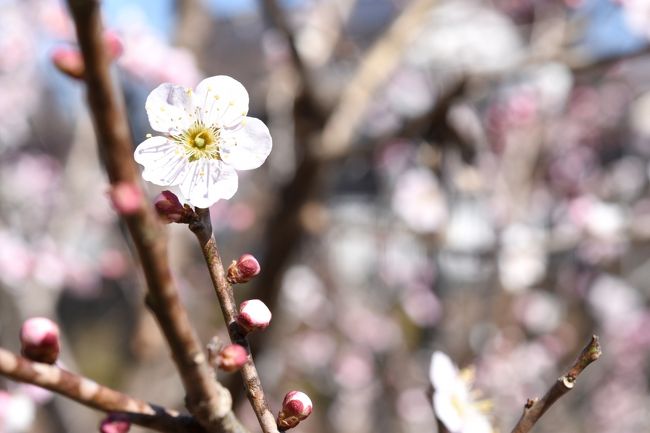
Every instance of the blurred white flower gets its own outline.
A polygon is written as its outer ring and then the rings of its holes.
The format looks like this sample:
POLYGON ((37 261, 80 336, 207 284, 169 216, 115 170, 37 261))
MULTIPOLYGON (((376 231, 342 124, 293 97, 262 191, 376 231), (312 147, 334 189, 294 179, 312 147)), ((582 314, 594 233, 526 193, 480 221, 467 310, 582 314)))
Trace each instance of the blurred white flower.
POLYGON ((502 245, 498 259, 500 281, 506 290, 516 292, 526 289, 539 282, 545 276, 547 261, 545 246, 545 232, 538 228, 521 224, 513 224, 505 229, 502 234, 502 245))
POLYGON ((489 433, 493 431, 491 425, 482 409, 486 405, 486 401, 475 401, 475 393, 471 388, 473 377, 473 371, 467 370, 459 371, 448 356, 442 352, 436 351, 432 356, 430 368, 430 379, 434 389, 433 400, 434 411, 437 417, 451 433, 489 433))
POLYGON ((623 9, 624 19, 630 30, 639 35, 646 37, 650 37, 649 24, 650 26, 650 1, 646 0, 623 0, 619 2, 623 9))
POLYGON ((7 433, 20 433, 29 431, 32 424, 35 418, 36 412, 36 408, 34 402, 27 396, 23 394, 10 394, 0 390, 0 432, 7 433))
POLYGON ((447 216, 447 207, 444 195, 439 186, 436 178, 429 169, 417 168, 406 171, 398 180, 392 200, 392 207, 395 213, 413 230, 420 233, 435 233, 445 223, 447 216))
POLYGON ((452 208, 450 218, 445 231, 445 247, 451 250, 466 253, 472 253, 483 252, 491 249, 496 241, 496 237, 492 221, 484 203, 473 200, 461 200, 452 208))
POLYGON ((169 83, 162 84, 152 91, 146 101, 146 108, 150 123, 153 129, 166 135, 150 137, 138 146, 135 152, 135 160, 145 167, 142 175, 145 180, 161 186, 178 186, 185 199, 193 206, 206 208, 221 199, 231 199, 238 187, 238 177, 235 170, 248 170, 260 167, 271 151, 272 141, 268 128, 261 120, 247 116, 249 101, 248 93, 241 83, 229 76, 214 76, 201 81, 195 91, 169 83))
POLYGON ((516 65, 523 53, 521 39, 514 23, 506 16, 492 8, 473 2, 442 2, 440 6, 433 7, 429 13, 428 24, 422 33, 413 43, 407 53, 407 58, 410 63, 417 65, 433 65, 475 72, 500 71, 516 65), (485 40, 488 34, 490 40, 485 40))

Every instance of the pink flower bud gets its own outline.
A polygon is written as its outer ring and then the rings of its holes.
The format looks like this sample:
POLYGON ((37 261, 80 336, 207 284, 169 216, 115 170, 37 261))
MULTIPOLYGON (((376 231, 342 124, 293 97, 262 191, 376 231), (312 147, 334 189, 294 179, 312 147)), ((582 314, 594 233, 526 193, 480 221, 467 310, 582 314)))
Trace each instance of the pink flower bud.
POLYGON ((60 348, 58 325, 49 319, 40 317, 28 319, 24 322, 20 331, 20 339, 22 348, 21 352, 23 356, 34 361, 50 364, 55 363, 58 357, 60 348))
POLYGON ((248 332, 251 332, 257 330, 263 330, 269 326, 272 316, 271 312, 265 304, 261 300, 253 299, 241 303, 239 309, 239 314, 236 321, 248 332))
POLYGON ((173 193, 171 191, 165 190, 156 197, 154 201, 154 205, 159 216, 167 223, 189 223, 194 212, 192 210, 183 206, 177 196, 173 193))
POLYGON ((123 215, 131 215, 137 212, 140 208, 143 198, 143 192, 137 184, 128 182, 120 182, 113 186, 109 191, 109 195, 114 208, 117 212, 123 215))
POLYGON ((57 69, 71 78, 78 79, 82 79, 85 71, 85 65, 81 54, 78 48, 74 47, 65 47, 61 46, 54 49, 51 54, 51 60, 57 69))
POLYGON ((109 30, 104 33, 103 37, 105 46, 111 59, 112 60, 116 59, 123 53, 124 49, 122 41, 116 32, 109 30))
POLYGON ((311 414, 313 407, 311 399, 304 393, 299 391, 291 391, 285 395, 282 408, 278 415, 277 423, 279 428, 284 429, 292 428, 298 425, 300 421, 304 420, 311 414))
POLYGON ((229 344, 221 350, 217 358, 217 364, 219 368, 227 372, 235 372, 242 368, 248 359, 248 354, 245 348, 238 344, 229 344))
POLYGON ((227 280, 232 284, 247 282, 260 273, 261 269, 258 261, 252 254, 243 254, 237 261, 233 261, 229 267, 228 270, 227 280))
POLYGON ((131 424, 126 417, 122 416, 119 414, 110 414, 102 420, 99 427, 99 431, 102 433, 126 433, 129 431, 131 424))

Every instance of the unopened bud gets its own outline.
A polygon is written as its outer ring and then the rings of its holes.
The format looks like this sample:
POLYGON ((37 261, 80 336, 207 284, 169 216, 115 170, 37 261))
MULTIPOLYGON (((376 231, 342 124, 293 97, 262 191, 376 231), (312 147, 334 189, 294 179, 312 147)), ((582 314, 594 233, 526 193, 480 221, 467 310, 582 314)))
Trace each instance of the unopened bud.
POLYGON ((85 71, 85 65, 81 53, 77 47, 61 47, 58 47, 53 50, 51 56, 51 61, 58 70, 71 78, 78 79, 82 79, 85 71))
POLYGON ((229 267, 228 270, 227 280, 232 284, 247 282, 260 273, 261 269, 258 261, 252 254, 243 254, 237 261, 233 261, 229 267))
POLYGON ((131 215, 137 212, 140 208, 143 198, 143 194, 141 189, 136 183, 126 182, 121 182, 114 185, 109 191, 109 195, 114 208, 117 212, 123 215, 131 215))
POLYGON ((239 309, 239 314, 236 321, 248 332, 251 332, 257 330, 263 330, 269 326, 272 316, 271 312, 265 304, 260 300, 255 299, 251 300, 248 300, 241 303, 239 309))
POLYGON ((313 407, 311 399, 304 393, 299 391, 290 391, 285 397, 283 401, 282 408, 278 415, 277 422, 279 428, 284 430, 292 428, 298 425, 300 421, 304 420, 311 414, 313 407))
POLYGON ((28 319, 24 322, 20 331, 21 352, 24 357, 34 361, 50 364, 54 364, 58 358, 60 347, 58 325, 49 319, 40 317, 28 319))
POLYGON ((101 421, 99 428, 100 433, 126 433, 129 431, 131 424, 126 417, 122 416, 118 414, 110 414, 101 421))
MULTIPOLYGON (((85 72, 85 64, 81 53, 78 47, 62 46, 54 49, 51 55, 51 60, 57 69, 71 78, 78 79, 82 79, 85 72)), ((124 50, 122 41, 115 32, 109 31, 103 34, 104 44, 110 59, 113 60, 120 56, 124 50)))
POLYGON ((154 205, 159 216, 167 223, 189 223, 194 215, 194 211, 183 205, 175 194, 170 191, 165 190, 156 197, 154 201, 154 205))
POLYGON ((103 34, 104 43, 110 58, 113 60, 119 57, 123 53, 124 49, 123 44, 121 39, 116 32, 109 30, 103 34))
POLYGON ((222 349, 217 357, 217 362, 218 368, 227 372, 235 372, 242 368, 248 359, 248 354, 245 348, 238 344, 229 344, 222 349))

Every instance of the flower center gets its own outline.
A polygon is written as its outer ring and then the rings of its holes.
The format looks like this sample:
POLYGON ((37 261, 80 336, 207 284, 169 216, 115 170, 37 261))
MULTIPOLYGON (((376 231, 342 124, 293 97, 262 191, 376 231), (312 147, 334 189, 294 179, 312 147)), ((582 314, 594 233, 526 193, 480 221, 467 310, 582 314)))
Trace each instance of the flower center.
POLYGON ((221 129, 213 126, 205 126, 202 122, 198 121, 193 124, 185 131, 179 135, 170 137, 179 144, 181 150, 189 160, 190 162, 202 159, 216 159, 221 160, 221 151, 220 146, 222 138, 221 137, 221 129))
POLYGON ((201 149, 203 149, 208 143, 212 137, 210 135, 208 131, 201 131, 199 134, 194 137, 193 141, 194 147, 201 149))

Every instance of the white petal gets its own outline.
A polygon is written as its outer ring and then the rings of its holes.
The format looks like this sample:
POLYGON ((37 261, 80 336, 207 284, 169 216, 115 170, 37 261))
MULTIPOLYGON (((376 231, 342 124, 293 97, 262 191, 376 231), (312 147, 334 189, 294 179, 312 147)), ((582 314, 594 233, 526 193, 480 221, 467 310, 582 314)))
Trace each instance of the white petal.
POLYGON ((442 352, 436 351, 432 356, 430 368, 430 380, 435 390, 439 390, 444 392, 451 391, 456 386, 456 382, 459 380, 458 375, 458 370, 449 357, 449 356, 442 352))
POLYGON ((460 433, 463 427, 464 421, 459 412, 456 408, 452 400, 452 396, 446 393, 438 392, 434 392, 433 403, 434 410, 437 417, 447 428, 452 433, 460 433))
POLYGON ((222 130, 222 135, 225 141, 222 151, 222 159, 228 164, 239 170, 247 170, 257 168, 262 165, 270 153, 272 148, 272 139, 269 131, 267 127, 261 120, 247 116, 240 127, 234 130, 230 130, 226 129, 222 130))
POLYGON ((142 175, 144 179, 158 185, 166 186, 178 184, 185 176, 188 167, 189 161, 181 151, 178 144, 164 137, 156 136, 146 140, 137 147, 134 153, 135 161, 144 166, 142 175))
POLYGON ((476 409, 473 409, 465 415, 463 422, 462 433, 492 433, 493 431, 492 427, 485 415, 476 409))
POLYGON ((234 169, 216 160, 208 159, 199 159, 188 164, 189 170, 180 185, 181 193, 190 204, 196 207, 202 208, 206 208, 210 206, 220 199, 229 199, 234 195, 238 187, 238 177, 234 169))
POLYGON ((192 98, 189 90, 181 86, 175 85, 168 83, 163 83, 153 90, 147 98, 145 106, 150 123, 152 128, 157 131, 166 133, 177 134, 189 128, 193 121, 191 117, 193 115, 192 98))
POLYGON ((232 77, 220 75, 204 79, 199 83, 193 96, 193 101, 194 107, 200 109, 200 114, 205 125, 209 126, 226 127, 235 127, 243 120, 248 111, 249 101, 249 97, 247 92, 243 85, 232 77))

